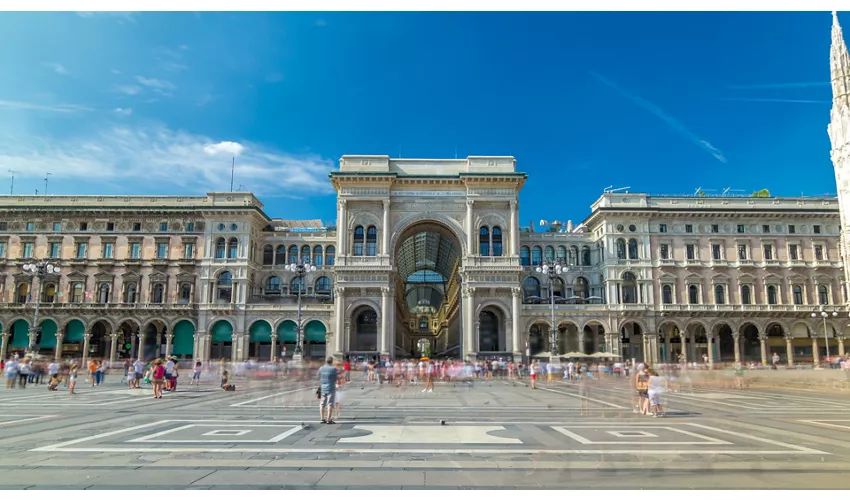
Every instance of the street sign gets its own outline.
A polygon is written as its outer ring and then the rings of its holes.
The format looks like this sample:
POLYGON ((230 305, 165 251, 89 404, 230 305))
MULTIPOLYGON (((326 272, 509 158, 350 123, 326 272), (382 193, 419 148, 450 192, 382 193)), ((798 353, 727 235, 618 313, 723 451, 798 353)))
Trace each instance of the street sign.
POLYGON ((126 343, 124 347, 128 350, 132 348, 132 345, 130 343, 126 343))

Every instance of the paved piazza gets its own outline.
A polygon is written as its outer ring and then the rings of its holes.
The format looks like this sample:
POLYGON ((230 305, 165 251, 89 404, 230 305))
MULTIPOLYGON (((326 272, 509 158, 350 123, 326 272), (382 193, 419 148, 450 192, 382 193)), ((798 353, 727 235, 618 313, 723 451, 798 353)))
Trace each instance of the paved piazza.
POLYGON ((399 388, 368 383, 356 378, 342 393, 342 414, 336 425, 320 425, 313 388, 289 383, 244 383, 240 390, 229 394, 215 389, 210 382, 153 400, 149 390, 124 390, 114 378, 99 388, 83 387, 75 398, 66 392, 48 393, 43 387, 1 391, 0 444, 5 453, 0 458, 1 488, 281 488, 844 488, 850 460, 850 416, 850 397, 803 392, 759 390, 702 390, 668 395, 669 416, 661 419, 633 414, 630 393, 624 380, 603 380, 581 395, 573 385, 559 381, 534 391, 520 383, 498 380, 471 384, 438 383, 434 393, 422 393, 418 387, 399 388))

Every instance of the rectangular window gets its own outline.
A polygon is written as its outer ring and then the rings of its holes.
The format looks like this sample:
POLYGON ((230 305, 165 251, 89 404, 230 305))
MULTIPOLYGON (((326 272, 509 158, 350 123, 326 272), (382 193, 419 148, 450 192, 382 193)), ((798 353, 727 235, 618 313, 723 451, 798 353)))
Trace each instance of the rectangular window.
POLYGON ((33 256, 33 243, 29 242, 28 242, 24 244, 23 249, 23 253, 22 251, 23 258, 32 258, 33 256))
POLYGON ((689 245, 686 245, 686 256, 687 260, 695 260, 695 245, 691 244, 687 244, 689 245))
POLYGON ((53 231, 56 232, 60 232, 61 230, 61 222, 53 222, 53 231))
POLYGON ((105 243, 103 247, 103 258, 106 259, 112 259, 114 254, 114 244, 110 242, 111 243, 105 243))
POLYGON ((106 230, 111 232, 115 230, 115 226, 114 222, 107 222, 106 226, 106 230))
POLYGON ((817 261, 821 261, 825 260, 824 257, 823 246, 821 245, 815 245, 814 248, 815 258, 817 261))
POLYGON ((134 222, 132 226, 132 231, 135 232, 140 232, 141 230, 141 223, 139 222, 134 222))
POLYGON ((669 249, 669 245, 667 244, 661 244, 660 249, 660 255, 662 260, 666 260, 670 258, 669 249))
POLYGON ((80 231, 82 232, 87 231, 88 226, 87 222, 81 222, 80 225, 80 231))
POLYGON ((51 242, 50 245, 49 254, 50 258, 54 258, 55 259, 60 257, 60 243, 58 242, 51 242))
POLYGON ((186 226, 186 231, 189 232, 194 232, 195 230, 195 223, 193 222, 188 222, 186 226))
POLYGON ((0 243, 0 258, 4 258, 6 257, 5 253, 6 255, 5 249, 6 251, 6 244, 4 243, 0 243))
POLYGON ((798 245, 794 244, 790 244, 792 245, 789 245, 789 258, 794 261, 799 260, 799 252, 798 245))
POLYGON ((746 260, 748 259, 747 246, 744 244, 739 244, 738 247, 738 256, 739 260, 746 260))
POLYGON ((712 247, 712 258, 717 261, 721 260, 721 246, 718 244, 713 244, 712 247))
POLYGON ((742 234, 745 232, 745 227, 743 224, 739 224, 738 226, 737 224, 737 233, 742 234))
POLYGON ((167 258, 168 248, 168 244, 166 243, 158 243, 157 246, 157 259, 165 259, 167 258))
POLYGON ((712 224, 711 227, 711 232, 714 233, 719 233, 719 225, 717 224, 712 224))
POLYGON ((140 259, 140 256, 141 244, 137 242, 134 242, 130 244, 130 259, 140 259))
POLYGON ((690 224, 686 224, 685 227, 685 232, 688 233, 693 233, 693 226, 690 224))
POLYGON ((195 248, 195 244, 193 243, 185 243, 184 246, 183 258, 186 259, 192 259, 194 258, 195 248))
POLYGON ((813 228, 814 234, 821 234, 821 226, 819 225, 814 225, 813 228))
POLYGON ((34 222, 27 222, 26 225, 26 230, 27 232, 31 232, 34 231, 34 222))
POLYGON ((0 231, 2 231, 4 232, 8 230, 8 222, 6 221, 0 221, 0 231))
POLYGON ((87 255, 87 243, 77 243, 76 248, 76 258, 79 259, 85 259, 87 255))
POLYGON ((762 225, 762 232, 765 234, 769 234, 770 232, 770 226, 766 224, 762 225))
POLYGON ((791 224, 792 225, 788 225, 788 233, 791 234, 795 234, 796 232, 796 230, 795 225, 791 224))
POLYGON ((763 245, 764 260, 769 261, 769 260, 773 260, 772 245, 768 244, 763 245))
POLYGON ((166 222, 161 222, 160 225, 160 232, 167 232, 168 230, 168 223, 166 222))
POLYGON ((660 224, 659 227, 659 232, 662 233, 667 233, 667 225, 665 224, 660 224))

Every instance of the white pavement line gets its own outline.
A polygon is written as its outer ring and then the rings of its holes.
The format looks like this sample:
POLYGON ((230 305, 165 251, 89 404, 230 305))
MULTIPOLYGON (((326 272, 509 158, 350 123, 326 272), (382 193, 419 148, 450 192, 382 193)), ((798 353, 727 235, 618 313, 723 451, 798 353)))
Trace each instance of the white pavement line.
POLYGON ((26 422, 36 421, 49 419, 59 416, 57 415, 49 415, 47 416, 43 416, 27 418, 16 420, 10 421, 0 422, 0 427, 5 426, 11 425, 19 423, 26 422))
POLYGON ((71 399, 69 399, 65 402, 55 401, 57 402, 46 402, 48 401, 25 403, 0 403, 0 406, 16 407, 29 406, 84 406, 88 407, 95 406, 106 406, 129 401, 139 401, 139 399, 131 396, 130 398, 116 399, 104 402, 75 402, 71 399))
POLYGON ((791 449, 810 454, 823 454, 828 455, 829 453, 800 446, 751 435, 713 427, 701 424, 693 423, 688 423, 687 425, 713 431, 727 434, 748 439, 770 444, 777 446, 791 449))
MULTIPOLYGON (((665 429, 673 432, 677 432, 701 439, 701 441, 693 441, 689 442, 681 441, 672 441, 670 442, 656 441, 645 443, 652 446, 662 445, 732 445, 733 443, 716 439, 711 437, 685 431, 672 427, 661 425, 630 425, 629 429, 636 428, 665 429)), ((595 441, 589 440, 577 434, 570 431, 565 427, 576 428, 584 428, 586 429, 596 427, 587 425, 572 425, 570 426, 551 426, 554 430, 582 444, 591 445, 612 445, 635 444, 638 443, 623 441, 595 441)), ((623 426, 616 426, 620 430, 623 426)))
MULTIPOLYGON (((342 404, 346 412, 372 412, 379 411, 384 413, 401 412, 412 412, 421 413, 454 411, 463 413, 476 412, 517 413, 526 414, 536 412, 545 412, 549 413, 564 412, 568 412, 573 413, 582 411, 580 407, 550 408, 504 408, 487 406, 483 407, 462 407, 458 406, 446 407, 409 407, 405 406, 401 407, 384 406, 376 407, 361 407, 342 404)), ((308 406, 260 405, 251 405, 245 408, 255 409, 266 408, 315 410, 318 407, 314 405, 308 406)), ((600 412, 605 410, 600 408, 595 408, 583 411, 591 411, 600 412)))
POLYGON ((560 394, 579 399, 596 402, 596 403, 606 405, 614 408, 621 409, 626 409, 626 407, 597 399, 570 393, 560 391, 543 387, 538 387, 538 389, 546 391, 560 394))
POLYGON ((163 424, 170 422, 168 419, 155 422, 108 432, 92 436, 77 439, 34 449, 33 451, 59 451, 63 447, 94 440, 119 434, 163 424))
POLYGON ((834 424, 828 422, 846 422, 850 424, 850 420, 798 420, 798 422, 812 424, 816 426, 820 426, 839 429, 844 430, 850 430, 850 425, 842 425, 834 424))
POLYGON ((253 402, 259 401, 278 396, 281 396, 286 394, 290 394, 303 391, 310 390, 310 388, 302 388, 300 389, 292 390, 273 394, 254 399, 232 404, 228 406, 235 407, 246 405, 253 402))

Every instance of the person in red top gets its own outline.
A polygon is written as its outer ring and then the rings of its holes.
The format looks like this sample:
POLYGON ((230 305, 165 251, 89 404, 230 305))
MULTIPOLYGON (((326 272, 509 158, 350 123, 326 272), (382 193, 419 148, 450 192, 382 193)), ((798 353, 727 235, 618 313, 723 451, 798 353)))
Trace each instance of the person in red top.
POLYGON ((343 366, 344 373, 346 382, 350 382, 350 377, 351 365, 350 360, 346 359, 343 366))

